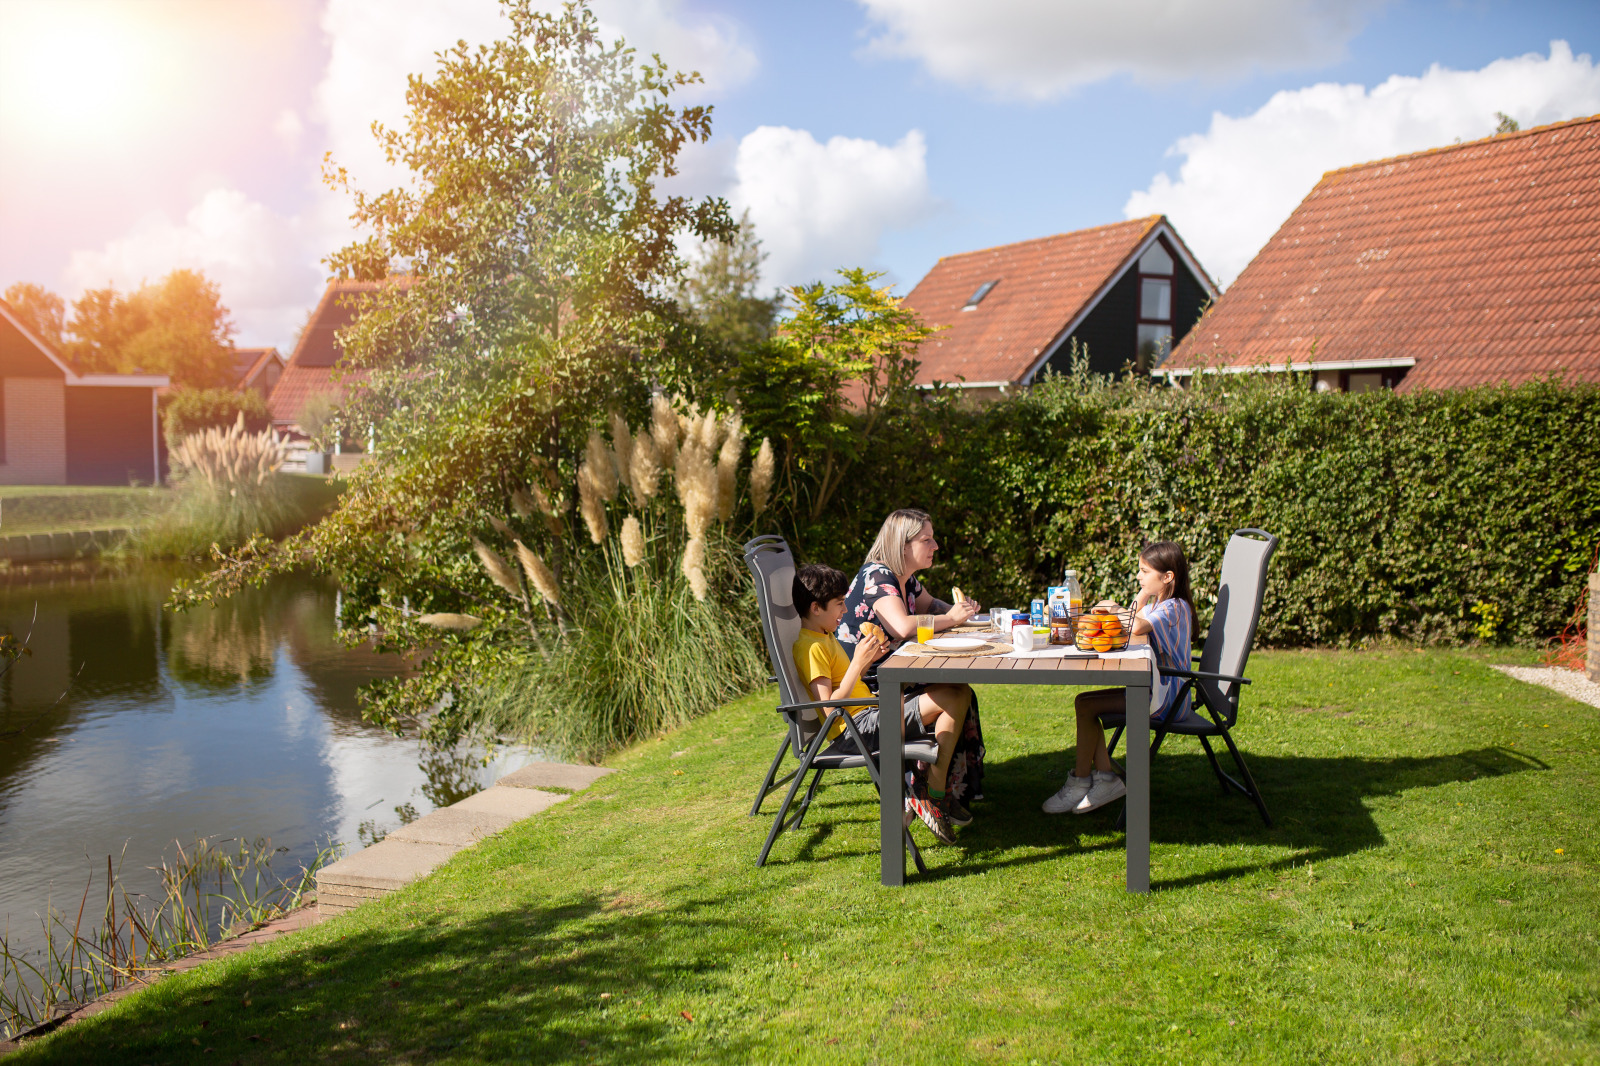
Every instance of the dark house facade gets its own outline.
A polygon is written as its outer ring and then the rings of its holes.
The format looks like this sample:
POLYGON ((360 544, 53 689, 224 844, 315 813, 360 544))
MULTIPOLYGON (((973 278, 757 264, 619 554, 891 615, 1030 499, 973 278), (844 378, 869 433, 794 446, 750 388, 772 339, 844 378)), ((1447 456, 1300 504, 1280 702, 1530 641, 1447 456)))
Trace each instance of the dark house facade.
POLYGON ((169 385, 168 377, 152 375, 80 375, 45 342, 33 335, 8 304, 0 300, 0 484, 97 485, 159 484, 163 459, 156 391, 169 385))
POLYGON ((930 325, 941 327, 919 350, 919 383, 945 382, 980 396, 1031 383, 1040 373, 1069 370, 1073 351, 1087 355, 1089 370, 1103 374, 1153 370, 1191 329, 1218 290, 1164 215, 1144 218, 942 258, 904 301, 930 325))

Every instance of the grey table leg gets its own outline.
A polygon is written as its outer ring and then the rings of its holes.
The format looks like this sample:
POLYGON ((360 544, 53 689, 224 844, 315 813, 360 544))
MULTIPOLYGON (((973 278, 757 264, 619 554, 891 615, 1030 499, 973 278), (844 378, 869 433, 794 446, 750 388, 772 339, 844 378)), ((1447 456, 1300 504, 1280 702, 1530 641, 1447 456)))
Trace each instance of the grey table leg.
POLYGON ((899 681, 880 678, 880 752, 879 756, 881 883, 886 886, 902 886, 905 880, 905 858, 903 812, 903 727, 901 685, 899 681))
POLYGON ((1129 892, 1148 893, 1150 884, 1150 773, 1149 732, 1150 688, 1130 686, 1125 689, 1125 751, 1127 780, 1126 813, 1126 887, 1129 892))

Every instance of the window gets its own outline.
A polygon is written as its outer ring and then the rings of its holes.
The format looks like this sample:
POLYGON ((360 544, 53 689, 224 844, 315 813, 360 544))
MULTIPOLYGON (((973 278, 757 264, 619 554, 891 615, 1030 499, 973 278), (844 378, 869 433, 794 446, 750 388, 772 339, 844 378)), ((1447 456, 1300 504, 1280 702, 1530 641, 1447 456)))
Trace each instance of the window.
POLYGON ((999 279, 984 282, 974 293, 963 306, 962 311, 970 311, 976 309, 978 305, 998 283, 999 279))
POLYGON ((1159 367, 1170 350, 1173 333, 1173 286, 1175 275, 1175 263, 1170 251, 1157 239, 1141 256, 1138 262, 1139 294, 1136 365, 1141 372, 1159 367))

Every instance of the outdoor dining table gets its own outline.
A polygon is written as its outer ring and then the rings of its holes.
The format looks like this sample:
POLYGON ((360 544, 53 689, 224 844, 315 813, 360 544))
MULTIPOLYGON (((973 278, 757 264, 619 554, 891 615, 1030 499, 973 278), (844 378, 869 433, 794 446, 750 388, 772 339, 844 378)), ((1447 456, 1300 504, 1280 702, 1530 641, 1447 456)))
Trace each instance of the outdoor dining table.
MULTIPOLYGON (((881 707, 900 707, 902 687, 917 684, 1017 685, 1028 684, 1126 688, 1125 768, 1126 774, 1126 885, 1128 892, 1149 892, 1149 712, 1151 692, 1151 665, 1147 658, 1107 658, 1064 655, 1045 650, 1014 656, 960 657, 896 653, 880 662, 877 672, 881 707)), ((904 774, 882 773, 880 799, 881 884, 900 887, 906 878, 903 815, 904 774)), ((880 719, 880 766, 895 767, 902 765, 904 743, 902 715, 884 713, 880 719)), ((1075 728, 1070 706, 1063 713, 1062 729, 1065 733, 1075 728)))

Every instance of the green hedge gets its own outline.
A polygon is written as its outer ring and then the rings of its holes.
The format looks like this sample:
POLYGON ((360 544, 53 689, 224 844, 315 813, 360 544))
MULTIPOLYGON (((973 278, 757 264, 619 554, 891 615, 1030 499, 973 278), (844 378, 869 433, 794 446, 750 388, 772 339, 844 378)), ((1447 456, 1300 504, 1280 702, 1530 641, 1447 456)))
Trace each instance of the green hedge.
POLYGON ((1050 379, 1033 389, 979 409, 937 396, 905 416, 871 449, 871 464, 855 472, 831 516, 795 531, 803 555, 853 570, 887 511, 901 505, 932 512, 943 549, 930 579, 943 595, 954 580, 986 603, 1023 605, 1071 565, 1084 574, 1089 596, 1131 597, 1138 548, 1149 539, 1175 539, 1188 548, 1202 623, 1206 622, 1224 544, 1235 527, 1260 526, 1282 538, 1271 568, 1259 639, 1274 645, 1341 644, 1388 636, 1429 642, 1471 639, 1484 619, 1472 609, 1486 603, 1499 615, 1492 638, 1527 642, 1552 635, 1569 618, 1600 534, 1600 386, 1552 383, 1439 392, 1318 394, 1293 381, 1232 378, 1190 391, 1104 384, 1083 377, 1050 379))

